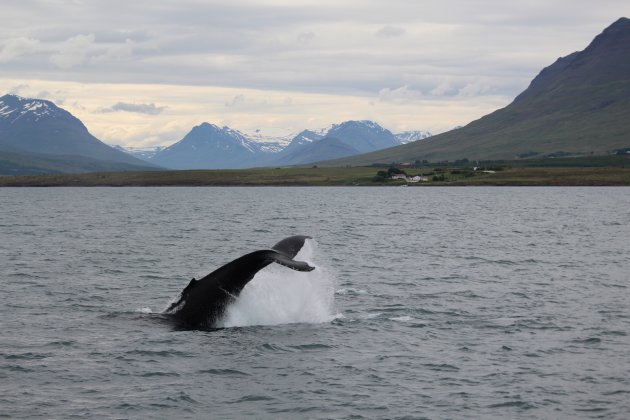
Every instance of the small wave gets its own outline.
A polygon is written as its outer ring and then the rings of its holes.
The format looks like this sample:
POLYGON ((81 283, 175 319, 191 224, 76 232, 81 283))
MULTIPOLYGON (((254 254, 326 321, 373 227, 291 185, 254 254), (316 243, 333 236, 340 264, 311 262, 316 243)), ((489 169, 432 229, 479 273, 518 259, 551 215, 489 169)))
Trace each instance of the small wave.
POLYGON ((582 339, 577 339, 573 340, 574 343, 578 343, 591 344, 600 343, 602 340, 600 338, 596 337, 588 337, 590 338, 582 339))
MULTIPOLYGON (((173 350, 131 350, 124 353, 130 355, 149 356, 172 357, 187 357, 191 355, 185 352, 173 350)), ((117 357, 121 359, 121 356, 117 357)))
POLYGON ((303 351, 305 351, 320 350, 333 348, 333 346, 330 346, 325 344, 317 343, 312 343, 314 344, 309 344, 290 346, 288 347, 295 349, 303 351))
POLYGON ((488 408, 505 408, 514 407, 524 409, 530 409, 535 408, 535 406, 528 402, 524 401, 516 400, 518 401, 509 401, 501 403, 493 404, 489 405, 488 408))
POLYGON ((235 400, 230 402, 230 403, 235 404, 239 404, 245 402, 269 401, 271 401, 275 400, 271 397, 263 395, 247 395, 235 400))
POLYGON ((178 402, 183 401, 183 402, 195 404, 199 404, 198 402, 186 393, 182 391, 183 392, 179 392, 179 394, 175 396, 170 396, 165 399, 169 401, 178 402))
POLYGON ((265 343, 257 347, 261 350, 265 352, 280 353, 289 353, 294 352, 294 350, 289 348, 286 348, 282 346, 274 344, 269 343, 265 343))
POLYGON ((232 369, 214 369, 213 368, 209 369, 199 370, 198 373, 203 374, 208 374, 220 376, 250 376, 250 374, 238 370, 232 369))
POLYGON ((423 366, 431 370, 436 371, 457 372, 460 370, 458 367, 448 364, 444 363, 442 364, 424 364, 423 366))
POLYGON ((622 336, 626 336, 627 334, 626 332, 619 330, 605 330, 607 331, 602 331, 601 334, 605 335, 622 336))
POLYGON ((71 340, 61 340, 59 341, 53 341, 46 344, 48 346, 55 346, 53 347, 61 346, 63 347, 68 346, 72 346, 76 344, 76 342, 71 340))
POLYGON ((5 359, 10 360, 37 360, 44 359, 50 357, 50 355, 38 353, 27 352, 27 353, 18 354, 14 354, 4 355, 5 359))
POLYGON ((616 391, 611 391, 602 393, 602 395, 606 396, 610 396, 626 394, 630 394, 630 390, 614 390, 616 391))
POLYGON ((410 316, 401 316, 399 317, 394 317, 388 318, 389 320, 401 322, 409 322, 413 320, 414 319, 410 316))
POLYGON ((360 295, 369 293, 367 291, 363 289, 347 288, 342 288, 338 290, 334 293, 341 295, 360 295))
POLYGON ((169 372, 158 371, 154 372, 147 372, 139 376, 144 377, 177 377, 181 376, 178 373, 174 372, 169 372))

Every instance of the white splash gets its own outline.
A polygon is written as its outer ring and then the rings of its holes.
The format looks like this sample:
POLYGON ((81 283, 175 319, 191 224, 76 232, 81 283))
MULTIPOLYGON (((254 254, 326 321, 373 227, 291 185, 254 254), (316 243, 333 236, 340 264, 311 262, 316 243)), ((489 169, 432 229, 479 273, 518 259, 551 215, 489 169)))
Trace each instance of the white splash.
POLYGON ((335 312, 334 303, 335 285, 334 276, 324 265, 315 260, 315 244, 313 240, 307 240, 302 249, 294 259, 304 261, 317 268, 310 272, 299 272, 274 264, 257 273, 253 280, 247 284, 235 302, 229 306, 222 320, 218 323, 220 327, 229 327, 259 325, 273 325, 291 323, 328 323, 340 315, 335 312))
POLYGON ((150 314, 154 312, 148 307, 143 307, 142 308, 138 308, 137 307, 136 312, 147 314, 150 314))

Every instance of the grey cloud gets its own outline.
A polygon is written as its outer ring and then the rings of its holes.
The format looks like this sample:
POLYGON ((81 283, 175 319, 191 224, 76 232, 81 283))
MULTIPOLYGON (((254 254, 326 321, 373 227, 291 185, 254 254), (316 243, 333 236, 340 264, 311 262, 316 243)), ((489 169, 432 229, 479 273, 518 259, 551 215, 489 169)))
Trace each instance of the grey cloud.
POLYGON ((475 2, 444 0, 438 5, 404 0, 361 0, 302 2, 271 0, 242 0, 226 3, 218 0, 162 2, 112 0, 105 2, 83 2, 79 5, 56 2, 25 0, 4 5, 0 20, 0 39, 14 39, 11 44, 0 43, 0 61, 5 60, 3 75, 9 78, 44 78, 91 82, 179 84, 329 93, 347 92, 375 96, 385 87, 395 90, 405 86, 413 86, 429 95, 455 95, 463 88, 462 94, 517 94, 540 69, 560 56, 583 48, 595 35, 627 10, 627 0, 611 0, 602 5, 583 0, 560 0, 546 3, 534 2, 507 3, 499 0, 482 0, 475 2), (479 76, 492 80, 489 86, 469 85, 479 76), (441 84, 444 76, 449 76, 449 85, 441 84), (72 20, 67 16, 72 6, 72 20))
POLYGON ((312 42, 315 38, 316 37, 315 33, 311 32, 306 32, 304 33, 300 33, 297 38, 300 43, 303 44, 308 44, 312 42))
POLYGON ((403 35, 407 32, 406 31, 405 29, 401 27, 391 26, 385 26, 378 30, 376 33, 377 36, 385 38, 389 38, 398 37, 403 35))
POLYGON ((120 111, 124 112, 139 113, 151 115, 157 115, 163 112, 167 107, 157 107, 154 103, 144 104, 135 104, 122 102, 118 102, 110 107, 98 111, 102 113, 116 112, 120 111))
POLYGON ((245 103, 245 96, 241 94, 234 96, 231 101, 225 103, 225 107, 228 108, 232 107, 236 107, 244 103, 245 103))
POLYGON ((86 35, 80 34, 68 39, 68 40, 61 44, 58 51, 50 56, 50 62, 61 69, 69 69, 73 67, 84 63, 89 54, 95 39, 94 34, 88 34, 86 35))
POLYGON ((0 47, 0 63, 4 63, 12 61, 21 57, 22 56, 31 54, 36 52, 40 49, 39 41, 36 39, 24 37, 19 37, 17 38, 11 38, 4 41, 0 47))

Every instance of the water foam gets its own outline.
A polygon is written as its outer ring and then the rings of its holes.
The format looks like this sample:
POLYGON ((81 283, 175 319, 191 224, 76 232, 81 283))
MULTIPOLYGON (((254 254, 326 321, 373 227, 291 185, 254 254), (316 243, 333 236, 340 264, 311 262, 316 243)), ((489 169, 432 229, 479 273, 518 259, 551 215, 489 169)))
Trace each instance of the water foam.
POLYGON ((316 243, 312 240, 308 240, 294 259, 308 262, 317 268, 310 272, 300 272, 292 270, 273 264, 257 273, 253 280, 247 284, 235 302, 228 307, 222 320, 217 324, 221 327, 231 327, 257 325, 274 325, 290 323, 323 323, 332 321, 337 315, 334 309, 335 277, 326 266, 317 260, 316 249, 316 243))

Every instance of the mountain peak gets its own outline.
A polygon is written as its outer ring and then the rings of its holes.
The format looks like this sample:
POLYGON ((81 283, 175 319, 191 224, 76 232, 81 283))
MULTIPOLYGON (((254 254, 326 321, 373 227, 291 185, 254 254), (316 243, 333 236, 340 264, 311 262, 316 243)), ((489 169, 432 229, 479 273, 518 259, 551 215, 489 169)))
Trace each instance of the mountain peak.
POLYGON ((610 49, 622 49, 627 50, 630 43, 630 19, 622 17, 606 28, 598 35, 594 39, 588 47, 583 51, 586 52, 595 49, 599 49, 603 48, 610 49))
POLYGON ((621 30, 626 31, 630 31, 630 19, 625 17, 622 17, 615 21, 602 32, 604 33, 612 31, 616 31, 621 30))
POLYGON ((67 111, 58 107, 51 101, 40 99, 26 98, 16 95, 9 94, 0 97, 0 148, 16 150, 23 154, 54 155, 68 156, 69 161, 75 162, 68 168, 73 168, 75 164, 83 170, 87 168, 101 169, 106 168, 137 168, 149 166, 141 161, 127 155, 106 145, 90 134, 82 122, 67 111))
POLYGON ((12 123, 21 118, 30 118, 37 122, 40 118, 47 117, 54 117, 65 116, 66 113, 51 102, 46 100, 25 98, 17 95, 8 94, 0 97, 0 119, 4 119, 7 123, 12 123))

